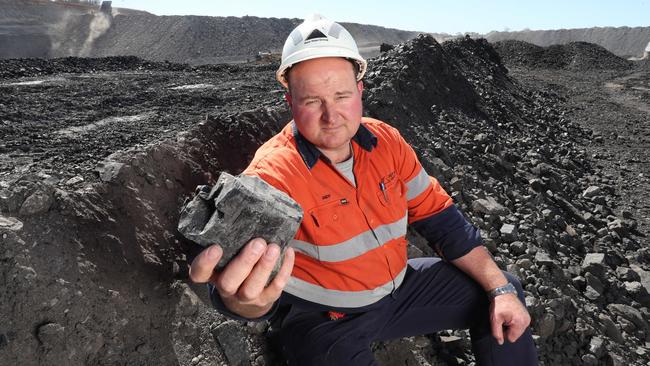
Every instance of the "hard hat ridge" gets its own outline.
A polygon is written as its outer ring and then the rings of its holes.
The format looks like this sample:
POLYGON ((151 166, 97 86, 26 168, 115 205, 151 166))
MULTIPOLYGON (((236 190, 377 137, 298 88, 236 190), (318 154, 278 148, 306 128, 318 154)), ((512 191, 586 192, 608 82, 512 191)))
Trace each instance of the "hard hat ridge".
POLYGON ((281 65, 276 73, 277 80, 284 86, 288 88, 288 82, 286 78, 286 73, 289 68, 297 63, 311 59, 326 57, 341 57, 352 60, 358 64, 358 72, 356 76, 357 80, 361 80, 367 68, 367 62, 359 53, 356 43, 349 32, 339 24, 328 19, 319 14, 313 14, 305 18, 305 20, 292 31, 286 41, 283 48, 281 65))

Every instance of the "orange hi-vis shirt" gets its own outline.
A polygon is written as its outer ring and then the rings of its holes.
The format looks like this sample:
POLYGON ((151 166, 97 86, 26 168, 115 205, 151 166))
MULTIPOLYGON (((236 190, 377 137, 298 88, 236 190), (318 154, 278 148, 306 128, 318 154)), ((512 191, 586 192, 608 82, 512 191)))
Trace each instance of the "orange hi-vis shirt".
POLYGON ((467 223, 455 208, 451 199, 435 178, 429 177, 419 162, 415 153, 396 129, 378 120, 364 117, 358 131, 352 140, 355 186, 307 140, 298 131, 293 122, 259 148, 252 162, 242 174, 255 175, 291 196, 303 209, 304 217, 297 233, 289 245, 295 249, 296 257, 292 275, 284 291, 307 301, 335 308, 358 308, 373 304, 399 287, 404 277, 407 266, 407 226, 412 223, 446 257, 459 257, 481 243, 477 230, 467 223))

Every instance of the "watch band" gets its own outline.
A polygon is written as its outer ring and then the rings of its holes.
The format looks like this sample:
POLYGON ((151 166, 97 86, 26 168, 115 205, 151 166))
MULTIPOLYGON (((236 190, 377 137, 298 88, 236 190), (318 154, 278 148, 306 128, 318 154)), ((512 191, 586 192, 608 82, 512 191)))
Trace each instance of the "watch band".
POLYGON ((512 283, 506 283, 508 284, 493 289, 489 291, 488 292, 487 294, 490 300, 491 300, 498 296, 510 293, 517 294, 517 290, 516 289, 512 283))

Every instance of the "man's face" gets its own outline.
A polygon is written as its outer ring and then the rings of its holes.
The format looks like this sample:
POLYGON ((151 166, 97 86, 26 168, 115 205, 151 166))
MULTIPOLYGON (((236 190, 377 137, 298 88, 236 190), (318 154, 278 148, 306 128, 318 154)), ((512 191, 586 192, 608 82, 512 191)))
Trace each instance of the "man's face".
POLYGON ((286 97, 291 108, 294 120, 300 133, 313 144, 331 160, 336 163, 349 158, 349 141, 356 133, 360 125, 362 114, 362 103, 361 99, 363 88, 362 81, 357 82, 354 68, 350 61, 340 58, 320 58, 301 62, 293 66, 289 74, 290 93, 286 97))

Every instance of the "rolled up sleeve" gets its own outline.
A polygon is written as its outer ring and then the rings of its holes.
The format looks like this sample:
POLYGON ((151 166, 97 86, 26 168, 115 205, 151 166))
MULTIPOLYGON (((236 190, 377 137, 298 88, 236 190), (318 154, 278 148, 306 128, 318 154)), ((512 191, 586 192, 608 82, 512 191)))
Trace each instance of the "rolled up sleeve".
POLYGON ((454 204, 430 216, 412 223, 413 228, 424 237, 425 237, 431 246, 446 260, 452 260, 463 256, 476 247, 482 245, 482 240, 480 234, 480 230, 467 221, 467 220, 454 204))

